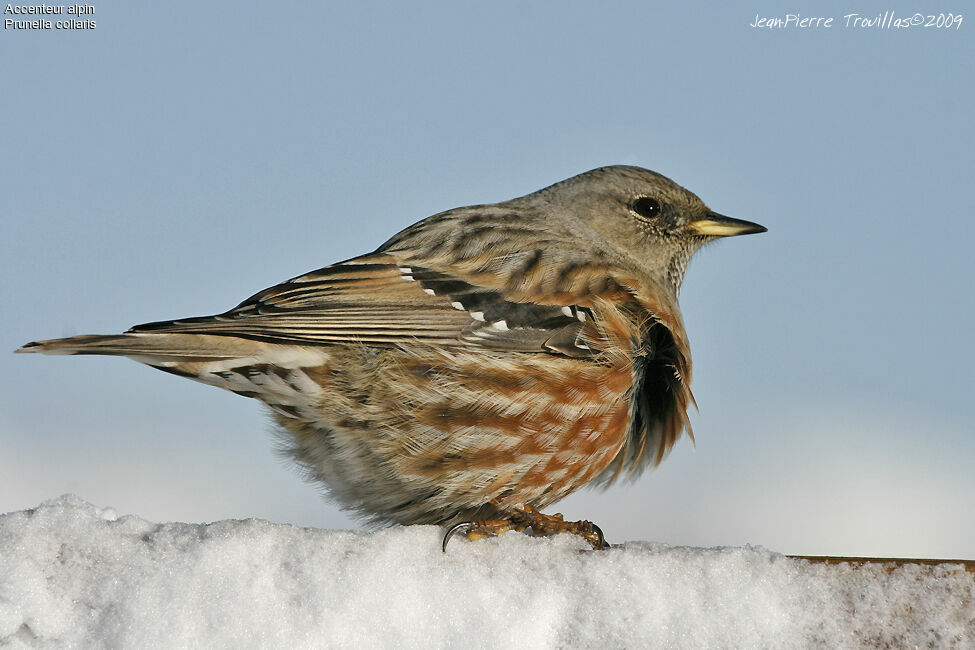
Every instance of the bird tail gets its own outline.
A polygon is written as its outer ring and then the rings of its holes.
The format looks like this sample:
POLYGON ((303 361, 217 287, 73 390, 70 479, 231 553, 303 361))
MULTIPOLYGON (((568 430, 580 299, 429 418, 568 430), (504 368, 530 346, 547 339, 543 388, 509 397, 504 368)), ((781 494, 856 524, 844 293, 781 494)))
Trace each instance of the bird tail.
POLYGON ((232 337, 208 335, 157 333, 124 333, 115 335, 83 335, 64 338, 29 342, 14 352, 19 353, 32 353, 74 355, 105 355, 130 357, 143 362, 147 359, 211 360, 236 358, 257 353, 258 342, 232 337))

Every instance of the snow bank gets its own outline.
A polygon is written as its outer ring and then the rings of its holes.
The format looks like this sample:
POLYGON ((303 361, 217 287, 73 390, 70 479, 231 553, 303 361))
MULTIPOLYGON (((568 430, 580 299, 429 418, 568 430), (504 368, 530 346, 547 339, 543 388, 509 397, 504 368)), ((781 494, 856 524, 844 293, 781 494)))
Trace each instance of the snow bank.
POLYGON ((889 571, 881 567, 828 566, 789 559, 760 548, 686 548, 634 541, 605 552, 580 552, 586 545, 568 536, 542 540, 515 533, 481 541, 453 540, 446 554, 440 552, 441 529, 428 526, 388 529, 370 533, 305 529, 258 520, 223 521, 210 524, 154 523, 102 509, 70 496, 0 517, 0 645, 27 646, 186 647, 566 647, 809 647, 975 645, 975 576, 955 566, 905 566, 889 571))

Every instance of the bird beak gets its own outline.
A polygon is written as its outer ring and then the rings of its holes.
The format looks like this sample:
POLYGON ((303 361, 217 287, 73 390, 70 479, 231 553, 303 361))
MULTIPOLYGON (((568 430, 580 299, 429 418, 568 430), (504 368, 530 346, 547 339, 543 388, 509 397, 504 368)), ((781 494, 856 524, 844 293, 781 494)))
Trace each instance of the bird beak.
POLYGON ((690 222, 687 226, 692 233, 700 235, 720 237, 762 233, 768 229, 756 223, 732 218, 710 211, 704 218, 690 222))

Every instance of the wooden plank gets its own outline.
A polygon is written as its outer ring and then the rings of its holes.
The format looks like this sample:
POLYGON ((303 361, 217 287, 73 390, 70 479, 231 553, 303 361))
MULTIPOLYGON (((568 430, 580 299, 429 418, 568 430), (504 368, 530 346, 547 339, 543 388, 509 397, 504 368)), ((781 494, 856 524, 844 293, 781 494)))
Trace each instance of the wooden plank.
POLYGON ((878 564, 883 565, 889 570, 905 565, 915 564, 922 565, 961 565, 966 572, 975 573, 975 560, 943 559, 909 558, 848 557, 838 556, 816 556, 788 555, 786 556, 793 559, 801 559, 829 565, 847 563, 856 566, 861 566, 867 564, 878 564))

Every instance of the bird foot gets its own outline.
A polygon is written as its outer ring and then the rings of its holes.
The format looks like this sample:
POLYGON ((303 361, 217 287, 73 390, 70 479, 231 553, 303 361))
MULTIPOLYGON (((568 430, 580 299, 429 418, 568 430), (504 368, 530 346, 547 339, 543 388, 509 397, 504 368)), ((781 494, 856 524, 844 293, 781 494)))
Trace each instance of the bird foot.
POLYGON ((596 550, 609 548, 599 527, 595 524, 587 520, 565 522, 562 514, 546 515, 529 506, 518 506, 515 511, 508 519, 467 522, 454 525, 445 534, 441 548, 446 552, 447 544, 453 535, 462 530, 467 538, 471 541, 501 534, 513 530, 521 532, 530 528, 532 535, 549 536, 561 533, 570 533, 583 538, 596 550))

